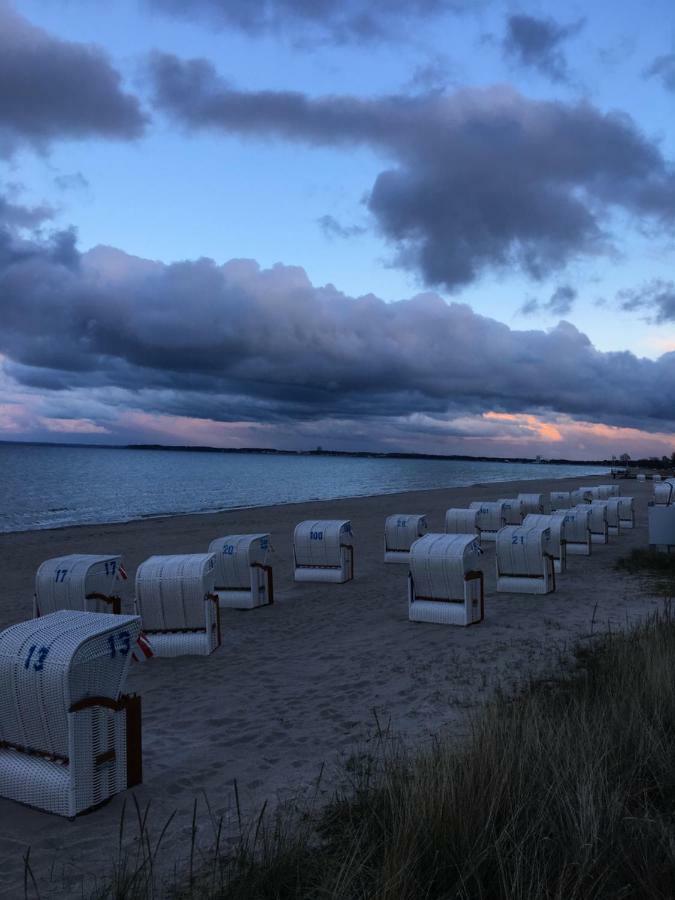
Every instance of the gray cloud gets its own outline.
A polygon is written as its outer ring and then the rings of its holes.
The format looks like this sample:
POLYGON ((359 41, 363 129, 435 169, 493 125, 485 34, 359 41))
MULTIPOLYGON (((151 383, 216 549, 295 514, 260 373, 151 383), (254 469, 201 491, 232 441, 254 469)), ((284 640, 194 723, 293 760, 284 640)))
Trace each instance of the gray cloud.
POLYGON ((324 235, 330 239, 335 238, 347 239, 362 235, 368 230, 365 227, 356 225, 343 226, 333 215, 327 214, 320 217, 317 221, 324 235))
POLYGON ((675 53, 657 56, 650 66, 644 72, 645 77, 656 77, 660 79, 663 85, 667 90, 675 92, 675 53))
POLYGON ((9 155, 19 144, 29 143, 43 150, 54 138, 83 138, 92 136, 127 140, 141 135, 145 124, 145 117, 136 98, 122 90, 119 73, 113 68, 103 51, 94 46, 60 40, 33 25, 13 11, 5 0, 0 0, 0 155, 9 155))
POLYGON ((565 41, 579 32, 584 24, 583 20, 567 25, 562 25, 551 18, 542 18, 521 14, 508 16, 507 31, 502 43, 504 54, 524 66, 535 68, 542 74, 557 82, 568 80, 568 65, 561 46, 565 41))
POLYGON ((6 222, 0 229, 0 292, 3 325, 0 341, 6 371, 18 384, 65 398, 60 407, 68 411, 67 398, 79 392, 107 406, 212 419, 263 423, 371 420, 382 423, 414 413, 436 416, 496 410, 509 413, 553 411, 596 421, 660 430, 674 423, 675 354, 666 354, 656 361, 637 358, 632 353, 601 353, 573 326, 563 321, 550 331, 517 331, 431 293, 388 304, 373 295, 351 298, 331 286, 313 287, 302 268, 278 265, 264 271, 251 260, 232 260, 221 266, 208 259, 167 265, 133 257, 108 247, 79 254, 72 231, 58 232, 44 239, 22 237, 6 222), (607 384, 622 384, 622 392, 607 391, 607 384))
POLYGON ((271 32, 307 35, 338 43, 353 41, 362 42, 403 36, 406 24, 449 12, 460 13, 485 5, 485 1, 471 0, 254 0, 148 0, 144 0, 150 7, 185 19, 204 19, 221 27, 234 27, 250 34, 271 32))
POLYGON ((675 322, 675 282, 655 279, 637 288, 625 289, 618 292, 617 297, 621 308, 626 311, 639 311, 647 313, 648 320, 658 324, 669 322, 675 322))
POLYGON ((569 285, 560 285, 555 290, 549 299, 543 303, 533 298, 529 298, 520 309, 521 314, 526 315, 538 313, 549 313, 555 316, 564 316, 570 314, 577 296, 577 291, 569 285))
POLYGON ((298 92, 238 90, 220 78, 211 64, 204 60, 183 61, 171 55, 156 55, 150 63, 156 105, 188 129, 203 129, 254 137, 275 136, 314 145, 369 145, 392 163, 377 176, 367 202, 382 232, 395 249, 397 264, 419 271, 427 284, 454 289, 471 282, 488 269, 520 268, 536 279, 547 276, 580 255, 596 255, 612 249, 607 229, 612 212, 619 210, 640 225, 646 222, 670 231, 675 223, 675 175, 656 144, 647 140, 627 115, 602 113, 590 104, 529 100, 510 88, 466 89, 451 93, 365 99, 348 96, 311 97, 298 92))
POLYGON ((61 174, 54 177, 54 185, 63 191, 82 190, 86 190, 90 187, 89 182, 80 171, 68 174, 61 174))

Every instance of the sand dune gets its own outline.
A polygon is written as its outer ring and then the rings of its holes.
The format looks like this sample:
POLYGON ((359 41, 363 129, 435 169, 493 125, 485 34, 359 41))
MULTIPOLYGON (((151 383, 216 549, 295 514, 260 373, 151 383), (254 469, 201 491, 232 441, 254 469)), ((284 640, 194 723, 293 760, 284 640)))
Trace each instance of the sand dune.
MULTIPOLYGON (((30 616, 34 573, 42 559, 67 552, 123 552, 130 576, 124 604, 131 611, 133 575, 138 564, 150 554, 205 551, 211 539, 227 532, 272 531, 276 604, 256 611, 223 611, 224 645, 209 658, 158 659, 132 669, 127 687, 143 697, 144 783, 135 793, 142 804, 152 801, 154 830, 175 810, 179 811, 166 837, 167 860, 185 852, 195 796, 201 808, 199 841, 206 846, 212 837, 203 799, 205 793, 216 816, 225 815, 230 835, 235 827, 233 784, 236 780, 245 814, 293 795, 295 789, 312 784, 325 763, 322 791, 329 792, 340 765, 373 734, 376 716, 412 742, 421 742, 441 730, 460 737, 467 726, 467 713, 477 708, 499 684, 508 688, 554 664, 560 649, 590 632, 623 625, 654 610, 658 600, 642 595, 639 581, 613 572, 613 563, 632 548, 646 544, 646 504, 652 493, 652 483, 622 482, 622 492, 636 497, 637 528, 594 548, 592 557, 571 557, 557 593, 543 597, 495 594, 494 547, 486 544, 486 620, 481 626, 465 629, 408 623, 405 567, 382 564, 384 516, 398 512, 427 514, 431 530, 442 531, 446 507, 527 492, 607 482, 607 477, 499 484, 247 510, 101 526, 89 526, 0 536, 3 576, 0 628, 30 616), (294 523, 313 516, 351 518, 355 535, 355 581, 346 585, 293 584, 291 539, 294 523)), ((105 874, 117 845, 120 812, 126 795, 120 795, 101 810, 72 822, 0 799, 0 896, 23 896, 23 856, 30 845, 31 861, 43 896, 68 896, 68 885, 105 874)))

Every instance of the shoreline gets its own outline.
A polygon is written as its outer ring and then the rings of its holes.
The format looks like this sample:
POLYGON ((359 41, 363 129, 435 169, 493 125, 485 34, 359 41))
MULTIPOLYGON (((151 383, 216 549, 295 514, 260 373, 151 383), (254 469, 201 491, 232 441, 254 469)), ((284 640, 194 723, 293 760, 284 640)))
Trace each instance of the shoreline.
MULTIPOLYGON (((71 552, 122 552, 130 579, 121 586, 124 611, 131 611, 135 569, 142 560, 153 554, 203 552, 218 534, 270 531, 276 604, 248 612, 223 610, 223 646, 210 656, 152 660, 131 668, 125 690, 140 694, 143 705, 144 783, 133 791, 142 809, 151 801, 154 834, 176 812, 163 850, 169 866, 183 853, 196 797, 202 812, 196 843, 206 847, 213 835, 204 804, 205 792, 215 817, 224 816, 223 841, 237 837, 235 786, 246 821, 267 801, 271 809, 315 785, 321 766, 326 765, 318 802, 329 796, 346 762, 367 745, 375 730, 374 713, 405 741, 416 747, 440 733, 463 739, 471 715, 489 700, 498 686, 505 690, 550 670, 578 639, 641 619, 661 602, 645 594, 641 579, 614 571, 615 560, 646 543, 646 505, 654 490, 651 482, 628 482, 624 493, 636 497, 637 526, 604 546, 594 545, 592 557, 572 557, 555 593, 544 596, 495 594, 494 547, 485 546, 486 621, 469 629, 409 623, 407 612, 407 567, 382 563, 384 516, 397 512, 426 513, 431 531, 443 530, 444 509, 478 500, 602 483, 607 475, 484 483, 457 488, 431 489, 139 520, 120 524, 84 525, 1 534, 0 551, 5 562, 0 629, 31 616, 34 573, 43 559, 71 552), (318 513, 323 517, 351 519, 355 537, 355 580, 344 585, 296 584, 292 576, 292 530, 295 523, 318 513)), ((23 895, 24 855, 31 846, 31 863, 43 897, 73 896, 82 878, 104 877, 112 865, 123 806, 134 807, 130 793, 125 791, 99 810, 72 822, 0 799, 0 897, 23 895), (68 889, 58 887, 62 871, 75 877, 68 889), (52 893, 47 886, 53 866, 55 879, 52 893)), ((133 851, 134 826, 129 825, 127 838, 133 851)))
POLYGON ((577 480, 577 478, 599 478, 609 476, 612 470, 608 469, 605 473, 585 473, 578 476, 565 475, 516 479, 511 478, 486 482, 473 482, 469 484, 424 488, 417 488, 410 490, 381 492, 370 494, 351 494, 325 498, 311 498, 305 500, 235 506, 204 510, 194 510, 183 512, 151 513, 128 518, 105 521, 75 522, 56 525, 35 526, 13 530, 0 530, 0 536, 31 533, 56 532, 64 529, 85 528, 101 528, 114 525, 127 525, 131 523, 198 516, 206 516, 260 509, 274 509, 312 503, 326 503, 382 497, 388 497, 401 494, 419 493, 489 487, 491 485, 508 484, 532 481, 544 481, 577 480))

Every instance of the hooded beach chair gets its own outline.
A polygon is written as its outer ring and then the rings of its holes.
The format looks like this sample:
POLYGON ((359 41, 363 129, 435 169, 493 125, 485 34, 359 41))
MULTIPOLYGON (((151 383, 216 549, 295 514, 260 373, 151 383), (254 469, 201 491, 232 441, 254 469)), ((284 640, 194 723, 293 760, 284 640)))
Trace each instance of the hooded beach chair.
POLYGON ((221 644, 219 603, 215 590, 215 557, 213 553, 200 554, 152 556, 139 566, 136 576, 136 609, 142 620, 144 632, 148 637, 155 656, 208 655, 221 644))
POLYGON ((428 531, 428 527, 426 517, 422 515, 395 514, 387 517, 385 521, 384 552, 384 563, 408 563, 411 544, 428 531))
POLYGON ((549 528, 538 525, 523 525, 506 525, 497 535, 496 552, 497 592, 540 594, 546 594, 555 590, 555 582, 554 561, 550 551, 551 533, 549 528))
POLYGON ((521 502, 523 516, 530 514, 544 514, 547 512, 544 494, 538 493, 519 493, 518 498, 521 502))
MULTIPOLYGON (((635 525, 634 497, 621 496, 615 499, 618 499, 619 520, 621 529, 633 529, 635 525)), ((675 488, 673 492, 675 500, 675 488)))
POLYGON ((596 500, 588 504, 589 511, 589 528, 591 536, 591 542, 595 544, 608 544, 608 530, 606 501, 600 501, 596 500))
POLYGON ((565 519, 563 515, 528 513, 523 522, 523 526, 537 526, 550 529, 550 542, 548 551, 553 558, 555 574, 563 574, 566 569, 566 556, 565 519))
POLYGON ((498 531, 505 525, 505 514, 503 501, 475 501, 470 503, 470 509, 476 509, 478 513, 477 518, 477 524, 480 531, 481 541, 494 541, 498 531))
POLYGON ((619 486, 613 484, 599 485, 591 487, 592 499, 606 500, 619 495, 619 486))
POLYGON ((645 482, 646 480, 646 474, 644 473, 638 473, 636 477, 638 481, 645 482))
POLYGON ((483 573, 480 568, 481 549, 475 537, 468 534, 436 534, 430 533, 414 542, 410 551, 410 566, 408 586, 409 616, 410 621, 450 625, 466 626, 480 622, 484 617, 484 598, 483 573))
POLYGON ((669 478, 654 484, 654 496, 653 503, 656 505, 670 505, 675 499, 675 479, 669 478))
POLYGON ((132 650, 140 634, 140 618, 132 616, 61 610, 7 628, 0 637, 0 796, 69 818, 91 809, 142 780, 140 697, 123 695, 132 650))
POLYGON ((556 491, 550 493, 550 508, 552 512, 562 509, 570 509, 572 502, 569 491, 556 491))
POLYGON ((596 500, 592 501, 591 506, 597 504, 604 503, 606 511, 608 535, 620 535, 620 505, 618 497, 610 497, 604 500, 596 500))
POLYGON ((451 508, 446 510, 445 519, 445 532, 448 534, 468 534, 480 539, 480 528, 478 524, 479 510, 476 508, 451 508))
POLYGON ((575 489, 570 492, 570 497, 572 506, 585 503, 590 503, 593 498, 593 493, 591 488, 582 487, 575 489))
POLYGON ((521 524, 524 517, 524 504, 520 498, 501 498, 500 501, 503 505, 505 521, 506 525, 515 524, 521 524))
POLYGON ((115 582, 127 579, 120 555, 71 554, 46 560, 39 567, 36 575, 33 613, 35 617, 66 609, 92 612, 121 613, 121 601, 115 592, 115 582))
POLYGON ((353 539, 350 522, 346 520, 307 520, 298 524, 294 531, 294 562, 295 566, 294 577, 296 582, 320 582, 343 583, 352 579, 354 575, 353 550, 353 539))
POLYGON ((561 518, 563 522, 563 533, 565 541, 565 550, 566 556, 575 555, 582 555, 591 556, 592 546, 590 528, 590 521, 591 509, 590 504, 582 504, 571 509, 557 510, 552 513, 552 518, 561 518))
POLYGON ((658 473, 654 473, 652 476, 652 480, 655 482, 659 482, 662 481, 662 476, 658 473))
POLYGON ((215 557, 215 591, 221 608, 250 609, 274 603, 272 566, 267 565, 267 557, 270 541, 269 533, 231 535, 219 538, 211 542, 209 550, 215 557))

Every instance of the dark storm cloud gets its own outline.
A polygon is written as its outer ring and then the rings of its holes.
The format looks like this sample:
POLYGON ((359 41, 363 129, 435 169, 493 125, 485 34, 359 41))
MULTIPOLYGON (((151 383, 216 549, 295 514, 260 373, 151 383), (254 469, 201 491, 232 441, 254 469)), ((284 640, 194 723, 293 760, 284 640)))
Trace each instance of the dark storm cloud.
POLYGON ((463 12, 486 4, 475 0, 144 0, 149 6, 176 16, 193 20, 201 18, 222 27, 235 27, 248 33, 275 32, 314 36, 339 43, 350 41, 363 42, 401 35, 407 23, 419 21, 448 12, 463 12))
POLYGON ((621 308, 626 311, 638 311, 646 313, 648 319, 657 324, 661 324, 669 322, 675 322, 675 282, 656 279, 637 288, 619 291, 617 295, 621 308))
POLYGON ((492 409, 510 413, 555 411, 591 420, 661 429, 675 420, 672 397, 675 386, 675 353, 653 362, 628 353, 601 353, 572 325, 562 322, 550 331, 518 331, 475 313, 466 304, 448 304, 432 293, 388 304, 372 295, 351 299, 331 286, 313 287, 303 269, 280 265, 264 271, 253 261, 233 260, 220 267, 208 259, 164 265, 104 247, 79 255, 72 232, 59 232, 43 240, 21 238, 11 226, 0 227, 0 348, 8 374, 27 387, 92 397, 109 406, 229 421, 243 420, 270 423, 328 420, 387 420, 420 412, 430 415, 477 413, 492 409), (606 388, 621 383, 621 392, 606 388))
POLYGON ((364 234, 367 230, 365 227, 356 225, 342 225, 333 215, 327 214, 320 217, 317 221, 324 235, 330 239, 335 238, 347 239, 364 234))
POLYGON ((543 302, 530 298, 523 305, 520 310, 521 314, 528 315, 541 312, 548 313, 557 316, 564 316, 570 314, 577 296, 577 291, 568 285, 561 285, 555 289, 548 301, 543 302))
POLYGON ((675 53, 658 56, 645 71, 645 77, 656 77, 660 79, 664 87, 670 91, 675 92, 675 53))
POLYGON ((136 98, 122 90, 119 73, 114 69, 103 52, 95 46, 61 40, 32 25, 12 10, 5 0, 0 0, 0 155, 7 155, 21 143, 28 142, 42 149, 56 138, 100 137, 130 140, 143 132, 145 119, 136 98))
POLYGON ((566 40, 578 33, 583 26, 583 20, 567 25, 562 25, 551 18, 541 18, 522 14, 510 16, 507 21, 507 31, 502 43, 505 55, 522 65, 536 69, 554 81, 566 81, 568 77, 568 67, 561 46, 566 40))
POLYGON ((529 100, 510 88, 466 89, 451 93, 365 99, 349 96, 310 97, 304 93, 277 91, 242 92, 221 79, 206 60, 182 61, 171 55, 156 55, 150 63, 156 105, 188 129, 211 129, 222 133, 261 137, 276 136, 315 145, 343 146, 368 145, 393 162, 377 176, 367 202, 382 232, 395 248, 397 263, 420 272, 427 284, 455 289, 474 280, 486 270, 519 267, 535 278, 545 277, 578 256, 605 253, 612 247, 607 231, 611 213, 618 210, 641 225, 645 220, 670 231, 675 223, 675 175, 656 144, 646 139, 628 115, 604 114, 589 104, 529 100))

